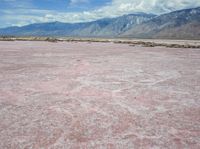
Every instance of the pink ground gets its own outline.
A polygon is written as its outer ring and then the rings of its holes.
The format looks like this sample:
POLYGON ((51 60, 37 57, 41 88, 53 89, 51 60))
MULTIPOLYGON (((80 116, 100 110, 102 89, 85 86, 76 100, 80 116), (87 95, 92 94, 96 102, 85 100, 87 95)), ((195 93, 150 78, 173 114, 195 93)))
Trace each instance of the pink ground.
POLYGON ((57 43, 41 42, 31 42, 18 41, 14 42, 0 42, 0 149, 70 149, 150 149, 166 148, 173 149, 200 149, 200 49, 178 49, 162 48, 158 47, 154 48, 134 47, 127 45, 108 43, 73 43, 61 42, 57 43))

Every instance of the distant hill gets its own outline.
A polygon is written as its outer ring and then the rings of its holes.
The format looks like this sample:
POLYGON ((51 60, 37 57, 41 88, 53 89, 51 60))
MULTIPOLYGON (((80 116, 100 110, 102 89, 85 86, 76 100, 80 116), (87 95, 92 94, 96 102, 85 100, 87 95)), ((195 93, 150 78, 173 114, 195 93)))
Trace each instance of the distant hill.
POLYGON ((183 39, 200 39, 200 7, 198 8, 186 9, 172 12, 158 16, 151 14, 140 13, 134 14, 124 15, 119 17, 113 18, 107 18, 94 21, 90 22, 80 23, 67 23, 55 22, 47 23, 33 24, 21 27, 11 27, 0 29, 0 35, 26 36, 58 36, 81 37, 114 37, 137 38, 144 38, 183 39))
POLYGON ((187 9, 181 10, 158 16, 146 22, 144 22, 139 25, 134 26, 120 35, 122 37, 144 38, 156 38, 183 39, 200 39, 200 6, 199 8, 187 9))
POLYGON ((83 23, 67 23, 55 22, 47 23, 33 24, 21 27, 11 27, 3 29, 0 29, 0 35, 4 35, 25 36, 64 36, 85 37, 115 37, 126 31, 130 29, 134 26, 148 20, 149 20, 156 16, 152 14, 139 13, 137 14, 131 14, 118 17, 114 18, 108 18, 102 19, 95 21, 83 23))

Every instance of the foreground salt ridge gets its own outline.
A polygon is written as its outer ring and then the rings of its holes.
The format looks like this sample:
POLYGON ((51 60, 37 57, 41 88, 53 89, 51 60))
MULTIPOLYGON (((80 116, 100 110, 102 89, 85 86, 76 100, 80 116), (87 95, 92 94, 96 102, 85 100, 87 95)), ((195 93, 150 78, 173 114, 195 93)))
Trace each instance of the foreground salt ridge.
POLYGON ((14 41, 16 42, 0 42, 0 135, 0 148, 68 148, 72 149, 77 148, 116 148, 120 149, 139 148, 200 148, 200 99, 200 49, 172 49, 161 47, 148 48, 142 47, 130 47, 129 45, 108 43, 71 43, 61 42, 55 43, 14 41))

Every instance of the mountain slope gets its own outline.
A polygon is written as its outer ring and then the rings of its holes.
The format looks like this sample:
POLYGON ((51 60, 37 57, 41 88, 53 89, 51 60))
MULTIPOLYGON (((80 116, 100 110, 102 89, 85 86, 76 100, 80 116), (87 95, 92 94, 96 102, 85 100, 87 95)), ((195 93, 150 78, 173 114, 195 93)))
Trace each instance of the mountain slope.
POLYGON ((140 24, 151 19, 155 17, 155 15, 142 13, 138 13, 140 14, 132 14, 126 15, 113 19, 110 24, 109 23, 106 27, 102 28, 102 29, 98 34, 98 36, 110 36, 108 35, 116 36, 128 30, 136 25, 140 24))
POLYGON ((120 35, 122 37, 144 38, 160 38, 181 39, 200 39, 200 6, 199 8, 187 9, 173 12, 156 17, 150 20, 139 25, 137 25, 128 30, 120 35))
POLYGON ((69 23, 65 23, 57 22, 47 23, 33 24, 21 27, 13 27, 2 29, 0 29, 0 35, 5 35, 26 36, 66 36, 87 37, 113 37, 118 35, 128 30, 134 26, 148 20, 152 19, 156 15, 148 14, 141 13, 139 14, 133 14, 121 16, 122 17, 112 18, 102 19, 95 21, 83 23, 72 23, 74 24, 69 23))

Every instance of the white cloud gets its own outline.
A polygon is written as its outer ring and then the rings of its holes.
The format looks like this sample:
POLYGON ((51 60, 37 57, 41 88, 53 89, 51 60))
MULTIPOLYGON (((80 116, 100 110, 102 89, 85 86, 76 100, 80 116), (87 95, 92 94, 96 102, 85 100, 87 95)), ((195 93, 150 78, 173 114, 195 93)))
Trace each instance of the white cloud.
POLYGON ((195 7, 200 6, 200 0, 113 0, 111 5, 103 8, 101 8, 108 11, 111 10, 118 14, 118 13, 125 12, 123 13, 139 12, 156 13, 158 14, 167 12, 175 10, 187 8, 191 7, 195 7))
MULTIPOLYGON (((45 22, 57 21, 66 22, 81 22, 90 21, 106 17, 113 17, 131 13, 138 12, 153 13, 160 14, 180 9, 196 7, 200 6, 200 0, 112 0, 112 2, 100 8, 94 10, 81 12, 63 12, 44 10, 31 9, 27 11, 27 9, 25 10, 21 9, 13 10, 7 10, 7 12, 4 12, 5 16, 0 18, 1 23, 7 15, 7 19, 12 25, 15 24, 21 24, 18 22, 22 22, 21 25, 30 24, 28 23, 45 22)), ((88 0, 71 0, 71 3, 76 4, 86 2, 88 2, 88 0)), ((2 11, 4 10, 0 10, 0 14, 2 11)))

